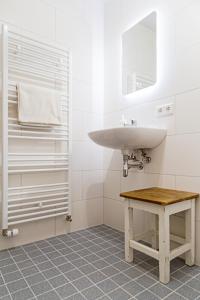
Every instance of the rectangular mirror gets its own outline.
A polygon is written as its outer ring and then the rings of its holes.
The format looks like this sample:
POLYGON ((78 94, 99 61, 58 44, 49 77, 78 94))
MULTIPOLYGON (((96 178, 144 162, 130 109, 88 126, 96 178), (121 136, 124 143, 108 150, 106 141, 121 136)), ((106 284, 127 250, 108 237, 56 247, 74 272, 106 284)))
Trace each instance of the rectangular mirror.
POLYGON ((153 12, 138 23, 123 34, 122 39, 122 91, 125 96, 139 90, 146 88, 155 84, 156 82, 157 69, 156 38, 156 12, 153 12))

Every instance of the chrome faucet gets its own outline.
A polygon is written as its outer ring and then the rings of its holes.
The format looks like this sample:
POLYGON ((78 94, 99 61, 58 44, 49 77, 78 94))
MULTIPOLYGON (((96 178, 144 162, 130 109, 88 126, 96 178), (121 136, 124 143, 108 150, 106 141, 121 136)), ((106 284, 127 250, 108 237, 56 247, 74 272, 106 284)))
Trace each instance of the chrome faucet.
POLYGON ((123 114, 120 122, 121 126, 125 127, 128 126, 132 126, 136 127, 137 125, 137 121, 138 120, 134 119, 127 120, 123 114))

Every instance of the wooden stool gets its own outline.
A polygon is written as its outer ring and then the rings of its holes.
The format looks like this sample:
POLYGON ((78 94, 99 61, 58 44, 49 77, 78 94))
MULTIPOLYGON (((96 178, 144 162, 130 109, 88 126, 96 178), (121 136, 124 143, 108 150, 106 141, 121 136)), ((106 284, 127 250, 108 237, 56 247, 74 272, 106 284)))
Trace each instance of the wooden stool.
POLYGON ((170 279, 170 261, 179 256, 185 253, 185 263, 190 266, 194 265, 195 253, 195 201, 200 194, 159 188, 150 188, 146 189, 138 190, 122 193, 119 195, 124 198, 125 202, 125 260, 132 263, 134 256, 133 248, 158 260, 159 262, 159 280, 163 283, 168 283, 170 279), (142 244, 134 240, 133 213, 133 209, 137 209, 152 213, 154 216, 153 229, 152 248, 142 244), (170 230, 170 215, 178 213, 186 210, 186 223, 185 230, 186 228, 185 239, 173 235, 173 239, 180 243, 182 245, 172 250, 170 250, 170 230), (159 222, 158 220, 159 228, 158 232, 159 240, 159 251, 156 247, 157 243, 157 233, 156 216, 158 216, 159 222))

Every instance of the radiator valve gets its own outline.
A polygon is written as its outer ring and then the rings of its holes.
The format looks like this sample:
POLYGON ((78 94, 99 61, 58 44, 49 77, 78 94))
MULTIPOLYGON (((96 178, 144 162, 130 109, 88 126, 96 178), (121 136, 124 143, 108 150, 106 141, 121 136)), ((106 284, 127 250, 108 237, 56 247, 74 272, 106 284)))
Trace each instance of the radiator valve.
POLYGON ((16 236, 19 234, 19 230, 16 228, 14 229, 7 230, 9 229, 4 229, 2 230, 2 234, 4 237, 8 237, 8 238, 16 236))
POLYGON ((71 222, 72 222, 72 218, 71 215, 67 215, 66 217, 66 221, 71 222))

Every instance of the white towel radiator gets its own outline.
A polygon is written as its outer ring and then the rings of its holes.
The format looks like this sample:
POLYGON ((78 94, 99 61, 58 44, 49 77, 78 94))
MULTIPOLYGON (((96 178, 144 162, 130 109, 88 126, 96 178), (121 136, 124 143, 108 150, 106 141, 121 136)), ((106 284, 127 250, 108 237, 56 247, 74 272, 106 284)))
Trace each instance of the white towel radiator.
POLYGON ((4 235, 8 235, 8 227, 10 236, 14 231, 14 226, 24 223, 54 217, 65 215, 67 220, 71 220, 70 179, 71 143, 70 98, 70 52, 68 50, 30 38, 19 33, 8 30, 6 25, 2 25, 1 40, 1 78, 2 82, 1 87, 1 137, 2 141, 1 146, 2 166, 1 187, 2 192, 1 203, 1 228, 4 235), (25 82, 58 90, 61 94, 60 101, 60 107, 62 115, 62 122, 61 126, 24 126, 18 123, 17 116, 17 95, 16 84, 19 82, 25 82))

